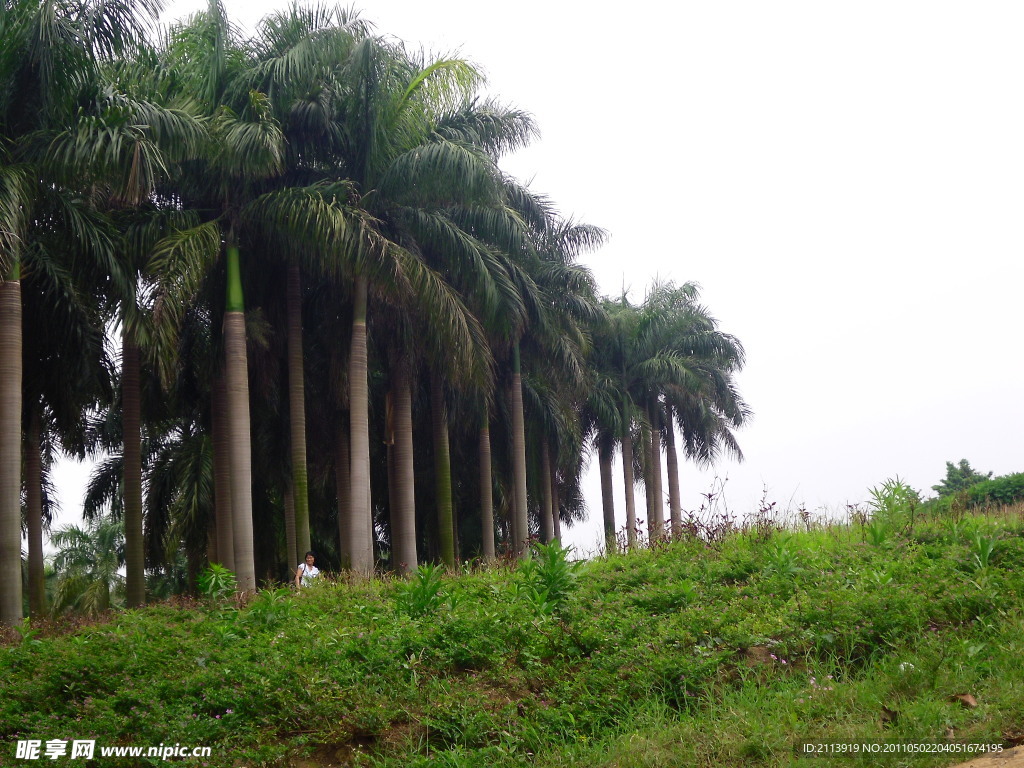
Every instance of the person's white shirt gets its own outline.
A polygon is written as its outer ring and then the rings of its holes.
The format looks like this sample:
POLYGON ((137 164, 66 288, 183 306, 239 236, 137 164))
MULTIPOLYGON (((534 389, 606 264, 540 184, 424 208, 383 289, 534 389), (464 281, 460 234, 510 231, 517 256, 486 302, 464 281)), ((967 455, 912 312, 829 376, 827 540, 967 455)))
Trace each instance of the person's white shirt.
POLYGON ((310 582, 310 581, 318 576, 320 572, 318 568, 314 565, 310 565, 304 562, 298 565, 296 570, 299 574, 301 579, 301 586, 307 586, 310 582))

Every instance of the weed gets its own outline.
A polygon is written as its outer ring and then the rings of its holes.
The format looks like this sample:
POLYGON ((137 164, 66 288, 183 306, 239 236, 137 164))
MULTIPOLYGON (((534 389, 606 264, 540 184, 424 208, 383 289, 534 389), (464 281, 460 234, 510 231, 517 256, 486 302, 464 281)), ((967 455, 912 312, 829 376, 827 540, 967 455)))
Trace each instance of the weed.
POLYGON ((920 500, 919 493, 898 477, 888 479, 879 486, 869 489, 870 498, 869 502, 872 512, 872 518, 892 526, 913 528, 914 515, 920 500))
POLYGON ((989 566, 998 541, 993 537, 984 535, 979 531, 975 531, 971 540, 972 546, 972 557, 976 570, 987 569, 989 566))
MULTIPOLYGON (((409 581, 402 585, 399 589, 396 602, 399 607, 412 618, 419 618, 434 612, 444 603, 445 599, 441 592, 445 570, 441 564, 422 564, 412 575, 409 581)), ((453 597, 452 608, 454 609, 455 603, 453 597)))
POLYGON ((776 575, 784 578, 790 579, 804 571, 799 553, 793 547, 788 539, 780 536, 769 543, 765 550, 765 557, 767 561, 765 569, 765 574, 776 575))
POLYGON ((873 519, 862 527, 866 542, 876 547, 881 547, 890 539, 892 532, 891 525, 883 519, 873 519))
POLYGON ((581 563, 568 560, 570 549, 560 547, 558 543, 553 542, 546 545, 534 544, 527 557, 521 562, 517 571, 517 593, 526 596, 540 615, 550 615, 564 608, 569 597, 576 587, 577 572, 581 563))
POLYGON ((234 573, 222 565, 215 563, 210 563, 198 577, 198 586, 201 594, 214 601, 222 601, 234 595, 237 587, 237 581, 234 573))
POLYGON ((281 587, 273 590, 263 590, 250 602, 243 616, 244 623, 266 629, 273 629, 287 622, 291 617, 294 604, 294 597, 290 589, 286 587, 281 587))

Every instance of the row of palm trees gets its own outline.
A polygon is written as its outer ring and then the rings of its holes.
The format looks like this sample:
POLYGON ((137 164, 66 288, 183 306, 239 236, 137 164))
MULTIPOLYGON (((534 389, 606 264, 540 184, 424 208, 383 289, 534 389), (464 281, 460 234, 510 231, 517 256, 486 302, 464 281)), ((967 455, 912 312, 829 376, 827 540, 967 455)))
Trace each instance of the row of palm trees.
POLYGON ((160 570, 184 551, 193 575, 207 559, 235 570, 240 590, 253 590, 259 578, 278 578, 314 545, 324 559, 366 575, 381 563, 405 573, 427 558, 453 566, 459 558, 524 552, 529 538, 558 539, 561 525, 584 514, 580 482, 590 445, 598 449, 608 545, 617 531, 610 484, 613 451, 622 450, 628 544, 636 544, 635 477, 645 481, 651 537, 680 531, 677 437, 686 457, 709 462, 722 450, 740 453, 732 433, 749 415, 733 381, 744 360, 739 341, 720 331, 692 285, 654 284, 641 304, 601 298, 580 257, 603 242, 603 231, 559 217, 551 202, 500 171, 499 159, 535 137, 530 115, 481 96, 481 75, 464 61, 413 52, 348 11, 296 5, 265 18, 250 39, 233 27, 220 3, 157 34, 155 3, 120 0, 6 0, 0 22, 0 582, 0 623, 21 620, 22 488, 28 537, 29 611, 45 611, 42 532, 55 504, 46 477, 56 451, 103 456, 85 499, 85 515, 123 520, 127 605, 146 601, 146 568, 160 570), (662 509, 662 444, 668 457, 669 529, 662 509), (119 366, 104 340, 120 336, 119 366))

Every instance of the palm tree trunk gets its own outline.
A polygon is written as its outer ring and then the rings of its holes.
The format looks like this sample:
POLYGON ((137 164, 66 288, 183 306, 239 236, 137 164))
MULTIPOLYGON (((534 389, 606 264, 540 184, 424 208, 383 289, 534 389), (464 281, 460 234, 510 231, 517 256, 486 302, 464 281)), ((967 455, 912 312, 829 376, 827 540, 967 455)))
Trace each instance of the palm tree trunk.
POLYGON ((394 402, 394 493, 391 499, 392 517, 392 546, 396 570, 400 573, 409 573, 418 567, 416 543, 414 454, 411 385, 409 371, 400 363, 395 371, 394 402))
POLYGON ((649 495, 651 496, 651 507, 650 527, 652 541, 663 538, 665 533, 664 518, 664 505, 662 485, 659 406, 656 396, 650 402, 648 409, 649 420, 651 424, 650 457, 649 475, 650 479, 649 495))
MULTIPOLYGON (((217 527, 215 514, 207 516, 206 539, 206 550, 205 555, 206 563, 214 563, 218 562, 217 553, 217 527)), ((195 591, 190 588, 191 593, 195 591)))
POLYGON ((548 465, 549 479, 549 483, 551 490, 552 512, 553 534, 552 541, 561 547, 561 532, 560 505, 557 478, 557 452, 553 452, 549 457, 548 465))
POLYGON ((633 462, 633 448, 631 431, 627 405, 624 398, 622 409, 622 434, 620 438, 621 442, 625 494, 627 546, 632 549, 637 545, 637 524, 635 508, 633 462))
MULTIPOLYGON (((652 463, 651 454, 651 438, 649 426, 649 421, 645 420, 640 424, 640 436, 643 460, 641 467, 641 477, 644 487, 647 527, 649 541, 653 540, 653 504, 654 498, 651 468, 652 463)), ((646 410, 644 414, 646 420, 646 410)))
POLYGON ((550 452, 547 438, 543 437, 541 441, 540 471, 541 483, 541 536, 543 544, 549 544, 554 538, 554 527, 552 515, 552 477, 550 469, 550 452))
POLYGON ((667 410, 667 424, 668 428, 666 433, 667 467, 669 490, 669 499, 672 537, 679 537, 682 532, 681 505, 677 455, 674 428, 673 413, 670 405, 667 410))
POLYGON ((21 479, 22 391, 22 312, 19 268, 16 261, 12 273, 0 285, 0 623, 11 626, 21 622, 23 611, 21 560, 21 505, 20 501, 21 479))
POLYGON ((349 539, 350 523, 350 503, 351 499, 349 433, 343 418, 339 418, 336 444, 335 449, 335 469, 336 491, 338 510, 337 514, 339 541, 339 553, 342 568, 351 568, 349 539))
POLYGON ((302 328, 301 280, 298 264, 291 264, 288 269, 287 290, 288 337, 288 362, 292 480, 296 545, 296 551, 300 556, 311 549, 307 467, 302 328))
POLYGON ((350 480, 349 537, 351 569, 356 573, 367 576, 372 574, 374 566, 373 543, 374 539, 370 492, 369 407, 366 320, 367 313, 368 281, 365 276, 358 276, 355 280, 352 337, 350 351, 349 383, 350 387, 350 480))
POLYGON ((26 432, 25 451, 24 459, 28 540, 29 611, 31 616, 40 617, 45 614, 46 608, 42 530, 42 472, 41 449, 41 422, 38 404, 34 405, 29 416, 26 432))
POLYGON ((527 486, 526 467, 525 422, 523 406, 519 345, 516 341, 512 351, 513 372, 509 392, 509 405, 512 423, 512 445, 514 502, 511 530, 513 538, 513 552, 520 557, 525 554, 529 530, 527 511, 527 486))
POLYGON ((438 373, 431 372, 431 409, 434 456, 435 496, 438 518, 438 536, 441 560, 448 568, 453 569, 456 563, 452 495, 451 468, 447 418, 442 380, 438 373))
POLYGON ((225 371, 228 409, 228 432, 233 541, 233 548, 238 591, 243 593, 256 591, 252 505, 251 440, 246 340, 244 309, 240 271, 240 259, 238 246, 227 247, 228 279, 228 295, 224 320, 225 371))
POLYGON ((126 605, 130 608, 142 606, 145 602, 145 590, 142 489, 140 354, 127 318, 122 317, 122 419, 123 441, 123 491, 126 581, 126 605))
POLYGON ((234 543, 232 519, 230 455, 230 447, 227 412, 227 385, 223 375, 219 374, 214 377, 211 394, 211 423, 213 458, 216 529, 216 562, 231 571, 235 571, 234 543))
POLYGON ((491 458, 491 450, 488 417, 485 411, 479 435, 480 506, 482 538, 482 553, 485 562, 492 562, 496 559, 493 512, 493 488, 491 458))
POLYGON ((309 551, 308 547, 300 552, 297 545, 296 532, 296 520, 295 497, 292 485, 288 483, 283 494, 286 543, 286 564, 293 575, 298 563, 304 562, 304 552, 309 551))
POLYGON ((611 448, 605 440, 599 438, 598 453, 602 495, 603 518, 606 552, 611 554, 617 550, 612 476, 612 457, 611 448))

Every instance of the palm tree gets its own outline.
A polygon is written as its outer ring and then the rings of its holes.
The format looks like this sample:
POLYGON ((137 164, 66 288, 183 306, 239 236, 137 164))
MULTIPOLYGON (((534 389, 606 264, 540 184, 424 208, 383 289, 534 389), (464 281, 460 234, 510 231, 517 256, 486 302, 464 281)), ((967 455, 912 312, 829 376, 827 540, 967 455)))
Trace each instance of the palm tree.
POLYGON ((54 614, 71 609, 94 615, 107 609, 123 590, 123 578, 118 571, 124 564, 123 524, 99 518, 85 527, 69 526, 53 533, 50 541, 58 550, 54 560, 55 569, 59 574, 53 608, 54 614))
MULTIPOLYGON (((343 170, 352 183, 361 207, 375 219, 374 229, 384 237, 378 247, 358 253, 352 263, 355 305, 349 367, 352 568, 364 572, 372 565, 370 508, 368 503, 369 455, 366 433, 366 316, 371 278, 381 299, 408 307, 435 332, 423 335, 434 345, 430 358, 446 361, 446 371, 461 370, 480 381, 488 360, 476 352, 487 349, 483 331, 455 286, 451 266, 457 259, 474 266, 471 279, 482 285, 493 280, 497 266, 490 251, 460 219, 482 221, 489 211, 500 210, 500 178, 487 144, 469 138, 490 135, 491 145, 513 141, 523 128, 508 129, 517 119, 469 107, 479 76, 466 63, 456 60, 426 61, 412 57, 401 47, 368 37, 353 52, 352 79, 344 81, 350 96, 346 106, 350 141, 343 154, 343 170), (470 130, 474 118, 484 130, 470 130)), ((438 459, 443 457, 445 418, 435 421, 438 459)), ((445 471, 440 472, 442 528, 450 528, 444 499, 445 471)), ((491 214, 491 226, 512 220, 491 214)), ((454 552, 445 543, 445 559, 454 559, 454 552)))
MULTIPOLYGON (((29 553, 30 613, 37 616, 44 612, 44 569, 41 534, 49 511, 43 480, 58 448, 84 458, 85 409, 102 399, 110 389, 109 372, 111 367, 103 348, 103 327, 98 300, 107 284, 105 273, 95 267, 94 254, 83 253, 77 238, 71 238, 64 228, 48 225, 68 211, 54 211, 51 216, 41 216, 43 206, 37 206, 36 225, 31 228, 30 246, 24 250, 23 295, 23 393, 25 436, 25 487, 29 553)), ((80 220, 100 225, 98 233, 103 244, 110 243, 97 215, 85 209, 80 220)), ((61 199, 55 194, 51 202, 61 199)))
MULTIPOLYGON (((732 378, 743 362, 743 348, 735 338, 718 330, 716 322, 699 302, 699 288, 694 284, 654 283, 641 305, 635 308, 624 295, 618 300, 605 302, 609 320, 599 335, 597 363, 604 373, 599 374, 604 401, 614 394, 621 404, 617 427, 623 458, 629 544, 635 545, 633 501, 633 424, 638 425, 646 454, 641 464, 647 484, 651 537, 664 534, 664 520, 660 484, 660 442, 664 433, 671 463, 676 461, 673 419, 683 432, 687 455, 708 462, 722 449, 741 455, 731 430, 743 424, 750 411, 739 396, 732 378)), ((673 531, 678 532, 681 525, 675 469, 670 467, 670 497, 673 531)), ((607 451, 609 435, 602 437, 607 451)))
POLYGON ((193 261, 211 260, 211 244, 218 250, 222 240, 226 270, 226 294, 223 322, 234 563, 240 592, 256 590, 253 535, 251 441, 241 249, 251 218, 253 201, 259 197, 261 182, 279 175, 284 167, 284 140, 267 95, 246 88, 250 60, 229 23, 221 3, 211 0, 208 10, 191 18, 189 24, 172 29, 167 65, 184 88, 192 88, 200 94, 204 109, 212 116, 210 150, 204 160, 184 174, 178 193, 188 207, 218 211, 219 217, 181 234, 162 253, 168 259, 187 253, 193 261))
MULTIPOLYGON (((555 394, 556 407, 536 410, 546 411, 548 425, 562 425, 548 432, 554 446, 575 441, 566 431, 576 429, 576 419, 555 415, 573 410, 583 391, 587 350, 590 343, 585 328, 599 316, 594 279, 589 270, 577 262, 578 255, 603 243, 605 233, 599 228, 558 218, 541 200, 534 199, 524 190, 518 190, 515 198, 517 207, 532 226, 531 252, 515 279, 524 297, 528 320, 513 348, 509 406, 512 422, 515 513, 512 526, 515 553, 523 555, 530 528, 527 513, 526 440, 522 362, 524 357, 531 361, 533 370, 545 371, 546 389, 555 394)), ((543 461, 537 471, 549 478, 540 484, 548 489, 548 504, 551 508, 551 536, 555 537, 558 526, 554 518, 558 511, 554 498, 555 486, 550 484, 553 473, 549 462, 543 461)))
POLYGON ((42 192, 54 189, 54 172, 62 159, 45 150, 52 131, 73 115, 83 98, 88 101, 100 81, 98 63, 131 50, 145 35, 148 21, 154 19, 157 5, 149 0, 137 3, 85 1, 73 4, 40 3, 35 0, 10 0, 0 18, 0 144, 0 276, 0 321, 4 329, 0 344, 0 427, 5 443, 0 448, 0 615, 0 623, 14 623, 21 617, 20 580, 16 575, 20 545, 20 524, 15 537, 18 508, 17 498, 21 407, 20 356, 20 252, 28 242, 28 228, 33 221, 33 205, 42 192))

